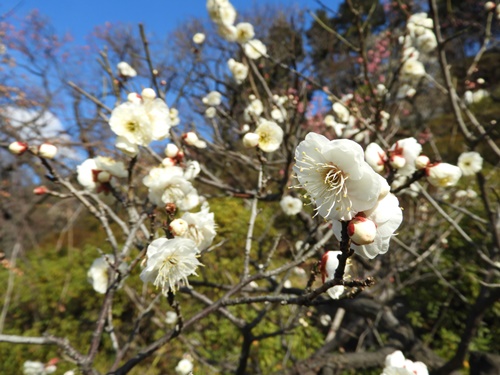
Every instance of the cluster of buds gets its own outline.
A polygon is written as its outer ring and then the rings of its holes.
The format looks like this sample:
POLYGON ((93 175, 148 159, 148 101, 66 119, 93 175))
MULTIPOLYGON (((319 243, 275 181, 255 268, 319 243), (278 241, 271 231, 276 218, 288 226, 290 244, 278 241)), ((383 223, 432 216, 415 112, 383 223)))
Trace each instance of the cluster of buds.
POLYGON ((48 143, 43 143, 36 147, 30 147, 27 143, 16 141, 10 144, 8 148, 11 153, 15 155, 21 155, 28 150, 34 154, 40 157, 48 159, 53 159, 56 155, 58 150, 56 146, 48 143))
POLYGON ((184 159, 184 152, 179 149, 175 144, 171 143, 169 143, 166 147, 164 153, 165 151, 166 158, 162 161, 162 165, 166 167, 177 165, 182 163, 184 159))
POLYGON ((195 132, 187 132, 182 135, 182 139, 187 145, 192 146, 198 148, 206 148, 207 146, 206 142, 200 139, 199 138, 195 132))

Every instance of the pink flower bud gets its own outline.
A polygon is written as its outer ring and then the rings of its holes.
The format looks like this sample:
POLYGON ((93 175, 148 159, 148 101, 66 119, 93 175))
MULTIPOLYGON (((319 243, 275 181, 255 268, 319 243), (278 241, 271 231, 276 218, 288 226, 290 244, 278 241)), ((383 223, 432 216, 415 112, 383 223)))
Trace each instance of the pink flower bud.
POLYGON ((420 170, 421 169, 425 169, 430 163, 430 159, 425 155, 421 155, 416 158, 415 163, 416 168, 420 170))
POLYGON ((403 168, 406 164, 406 160, 403 156, 397 155, 393 155, 390 160, 390 166, 396 169, 400 169, 403 168))
POLYGON ((40 186, 33 189, 33 193, 36 195, 43 195, 47 193, 48 191, 48 189, 44 186, 40 186))
POLYGON ((358 216, 351 220, 348 225, 348 234, 351 239, 351 241, 357 245, 366 245, 374 242, 377 232, 377 227, 375 223, 371 220, 364 217, 358 216))
POLYGON ((185 234, 187 232, 188 228, 188 224, 185 220, 181 219, 174 219, 170 224, 169 229, 171 233, 175 236, 181 236, 185 234))
POLYGON ((47 143, 44 143, 39 146, 38 151, 38 155, 41 157, 49 159, 53 159, 56 155, 58 150, 57 147, 51 144, 47 143))
POLYGON ((28 148, 28 144, 21 142, 16 141, 11 143, 8 148, 11 153, 16 155, 20 155, 24 153, 28 148))

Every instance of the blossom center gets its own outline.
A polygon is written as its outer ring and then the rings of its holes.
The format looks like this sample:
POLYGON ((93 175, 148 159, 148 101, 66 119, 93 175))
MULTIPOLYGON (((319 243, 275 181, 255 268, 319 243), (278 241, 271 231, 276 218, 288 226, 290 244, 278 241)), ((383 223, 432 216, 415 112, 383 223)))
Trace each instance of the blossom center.
POLYGON ((128 121, 125 126, 125 127, 129 132, 134 133, 135 133, 138 127, 138 123, 133 121, 128 121))
POLYGON ((329 186, 328 191, 332 192, 336 195, 341 194, 342 197, 347 197, 347 190, 346 183, 348 176, 339 168, 335 164, 331 163, 327 163, 318 166, 318 171, 321 175, 325 184, 325 185, 329 186))

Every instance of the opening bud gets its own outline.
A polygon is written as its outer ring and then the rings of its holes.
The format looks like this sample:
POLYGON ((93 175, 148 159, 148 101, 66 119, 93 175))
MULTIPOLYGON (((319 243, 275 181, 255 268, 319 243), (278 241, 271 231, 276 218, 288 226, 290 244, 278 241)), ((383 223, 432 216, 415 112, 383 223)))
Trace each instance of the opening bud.
POLYGON ((156 94, 154 90, 151 88, 145 88, 141 93, 142 98, 145 100, 152 100, 156 98, 156 94))
POLYGON ((260 138, 258 134, 249 132, 250 133, 246 133, 243 138, 243 145, 248 148, 256 147, 257 146, 259 142, 259 138, 260 138))
POLYGON ((375 223, 371 220, 364 217, 358 216, 351 220, 348 225, 348 234, 351 239, 351 241, 357 245, 366 245, 374 242, 377 232, 377 227, 375 223))
POLYGON ((188 224, 185 220, 181 219, 174 219, 170 224, 169 229, 173 236, 181 236, 185 234, 187 232, 188 228, 188 224))
POLYGON ((430 159, 425 155, 421 155, 416 158, 415 163, 416 168, 420 170, 421 169, 425 169, 430 163, 430 159))
POLYGON ((142 98, 141 97, 138 93, 133 92, 128 94, 127 99, 130 102, 135 104, 139 104, 142 102, 142 98))
POLYGON ((179 151, 179 149, 175 144, 171 143, 170 143, 166 146, 165 151, 165 155, 169 158, 175 158, 177 155, 179 151))
POLYGON ((176 165, 176 163, 175 159, 171 158, 172 157, 168 157, 162 160, 162 165, 166 167, 171 167, 176 165))
POLYGON ((8 148, 11 153, 16 155, 20 155, 24 153, 28 148, 28 144, 23 142, 20 142, 16 141, 11 143, 8 148))
POLYGON ((406 159, 403 157, 399 155, 393 155, 392 157, 391 155, 390 163, 391 167, 395 168, 396 169, 400 169, 404 167, 406 163, 406 159))
POLYGON ((57 147, 51 144, 47 143, 44 143, 39 146, 38 151, 38 155, 41 157, 49 159, 53 159, 56 155, 58 150, 57 147))

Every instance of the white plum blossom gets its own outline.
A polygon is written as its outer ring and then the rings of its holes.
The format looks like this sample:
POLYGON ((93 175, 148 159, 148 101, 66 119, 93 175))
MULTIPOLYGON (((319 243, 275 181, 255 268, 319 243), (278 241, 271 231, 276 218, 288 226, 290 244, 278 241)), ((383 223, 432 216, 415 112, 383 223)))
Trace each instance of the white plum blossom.
POLYGON ((237 30, 235 26, 234 25, 218 24, 218 28, 217 30, 220 36, 226 40, 230 42, 235 42, 237 38, 237 30))
POLYGON ((381 375, 429 375, 427 367, 424 363, 420 362, 414 362, 405 358, 402 352, 398 350, 387 356, 385 360, 385 367, 381 375))
POLYGON ((175 108, 171 108, 170 107, 169 112, 170 123, 172 127, 177 126, 180 122, 179 113, 177 109, 175 108))
POLYGON ((164 101, 159 98, 147 99, 145 98, 143 102, 144 107, 147 115, 150 121, 152 128, 152 140, 162 140, 168 137, 171 125, 171 113, 168 107, 164 101))
POLYGON ((137 73, 136 70, 131 67, 127 62, 122 61, 117 64, 117 66, 118 72, 120 76, 129 78, 134 77, 138 74, 137 73))
POLYGON ((111 129, 115 134, 124 138, 130 143, 143 146, 147 146, 153 139, 153 125, 143 105, 127 101, 113 109, 109 122, 111 129))
POLYGON ((118 162, 108 157, 98 156, 94 158, 85 160, 81 165, 77 166, 77 181, 87 190, 91 191, 96 190, 99 192, 107 189, 101 185, 110 181, 112 177, 121 178, 125 178, 128 176, 128 172, 122 162, 118 162))
MULTIPOLYGON (((322 279, 323 283, 330 280, 333 280, 335 276, 335 272, 339 265, 339 261, 338 256, 342 254, 342 252, 338 250, 333 251, 327 251, 322 257, 320 269, 321 269, 322 279)), ((345 289, 343 285, 337 285, 328 289, 327 292, 332 299, 339 299, 345 289)), ((350 268, 347 263, 344 271, 344 275, 348 273, 350 268)))
MULTIPOLYGON (((402 221, 402 211, 399 206, 399 202, 396 196, 389 193, 378 202, 376 206, 369 210, 363 211, 360 215, 372 221, 376 226, 376 234, 373 242, 363 245, 351 244, 351 248, 358 254, 366 258, 372 259, 378 255, 388 252, 390 240, 394 233, 400 225, 402 221)), ((339 241, 341 238, 341 234, 342 226, 341 222, 334 220, 332 223, 332 230, 339 241)))
POLYGON ((195 160, 190 160, 185 164, 184 171, 184 178, 185 178, 189 181, 191 181, 195 179, 199 174, 201 170, 201 168, 199 162, 195 160))
POLYGON ((280 204, 281 208, 286 215, 291 216, 298 214, 302 209, 303 205, 303 202, 298 198, 293 197, 289 195, 285 196, 281 199, 280 204))
POLYGON ((222 101, 222 95, 220 92, 216 91, 211 91, 211 92, 207 94, 203 99, 202 97, 202 101, 205 105, 215 107, 220 105, 222 101))
POLYGON ((149 189, 148 199, 155 205, 160 206, 170 203, 174 203, 179 209, 186 211, 191 209, 199 204, 199 197, 197 191, 192 185, 184 176, 184 172, 182 168, 177 166, 167 167, 160 167, 152 168, 147 176, 144 177, 143 182, 149 189))
POLYGON ((233 25, 237 15, 236 10, 230 2, 226 0, 208 0, 206 4, 209 15, 213 22, 220 25, 233 25))
POLYGON ((55 365, 58 361, 58 359, 54 359, 48 362, 50 363, 45 364, 39 361, 34 361, 28 360, 24 362, 23 367, 23 375, 46 375, 54 373, 58 369, 55 365))
POLYGON ((128 156, 133 157, 134 157, 138 154, 139 150, 139 148, 137 144, 129 142, 127 138, 120 136, 119 135, 116 139, 115 143, 115 147, 119 150, 121 151, 128 156))
POLYGON ((255 131, 255 132, 259 137, 258 147, 265 152, 273 152, 279 149, 283 139, 284 133, 282 128, 274 122, 266 120, 263 120, 258 126, 255 131))
POLYGON ((332 110, 333 110, 339 122, 344 123, 344 124, 348 123, 350 115, 349 109, 343 104, 339 102, 335 102, 332 106, 332 110))
POLYGON ((188 359, 184 358, 179 361, 179 362, 176 367, 175 370, 178 375, 187 375, 192 374, 192 371, 194 367, 193 363, 188 359))
POLYGON ((388 151, 391 164, 401 162, 401 158, 404 159, 403 165, 398 168, 397 164, 393 165, 398 170, 398 174, 404 176, 410 176, 414 173, 416 169, 415 162, 417 158, 420 154, 422 150, 422 146, 415 138, 411 137, 409 138, 401 139, 391 146, 391 147, 388 151))
POLYGON ((202 44, 205 40, 205 34, 200 32, 199 33, 195 33, 192 38, 193 42, 196 44, 202 44))
POLYGON ((241 44, 247 43, 248 41, 252 40, 255 35, 253 25, 247 22, 241 22, 236 25, 236 41, 241 44))
POLYGON ((358 212, 368 210, 375 206, 381 193, 381 178, 364 160, 364 152, 360 145, 353 141, 344 139, 330 140, 319 134, 309 133, 296 149, 295 154, 296 163, 293 168, 301 186, 305 188, 317 206, 318 213, 326 219, 335 220, 351 220, 358 212))
POLYGON ((251 101, 249 105, 245 108, 244 113, 244 117, 246 121, 250 121, 254 118, 251 116, 259 117, 262 113, 264 109, 264 107, 262 101, 254 98, 255 99, 251 99, 251 101))
MULTIPOLYGON (((90 268, 87 273, 87 280, 92 286, 95 291, 101 294, 105 294, 108 286, 109 280, 110 265, 113 265, 115 262, 115 257, 111 254, 106 254, 94 260, 90 268)), ((118 268, 119 272, 124 273, 127 268, 127 263, 122 262, 118 268)))
POLYGON ((388 159, 386 153, 378 144, 374 143, 370 143, 365 150, 365 159, 368 164, 373 168, 375 172, 379 173, 383 172, 385 168, 385 164, 388 159))
POLYGON ((205 117, 206 117, 210 119, 214 118, 216 116, 217 112, 215 107, 208 107, 205 111, 205 117))
POLYGON ((191 213, 187 212, 180 218, 187 223, 187 228, 185 232, 179 236, 193 240, 200 251, 207 249, 211 245, 216 234, 214 217, 214 213, 209 212, 209 207, 205 203, 199 213, 191 213))
POLYGON ((165 151, 165 155, 170 158, 174 158, 178 155, 179 151, 179 148, 173 143, 169 143, 166 147, 164 153, 165 151))
POLYGON ((172 311, 168 311, 165 315, 165 323, 168 324, 174 324, 178 321, 178 317, 177 313, 172 311))
POLYGON ((273 119, 274 120, 281 123, 282 122, 286 119, 286 112, 282 111, 280 108, 274 107, 271 112, 271 116, 273 119))
POLYGON ((324 123, 326 127, 334 127, 337 123, 333 115, 326 115, 323 120, 324 123))
POLYGON ((193 240, 178 237, 173 239, 161 238, 155 240, 148 246, 146 255, 147 259, 146 265, 140 275, 144 283, 152 282, 157 288, 160 287, 164 295, 168 294, 169 290, 175 293, 178 289, 180 284, 189 285, 187 277, 191 275, 197 275, 196 270, 201 264, 198 259, 199 250, 193 240))
POLYGON ((458 166, 461 170, 464 176, 471 176, 481 171, 483 162, 483 158, 481 156, 478 152, 463 152, 459 157, 458 162, 458 166))
POLYGON ((254 60, 267 55, 267 49, 265 45, 260 40, 256 39, 252 39, 243 45, 245 55, 249 58, 253 60, 254 60))
POLYGON ((245 64, 238 62, 232 58, 228 60, 228 66, 233 76, 233 77, 237 84, 240 84, 247 78, 249 69, 245 64))
POLYGON ((428 182, 432 185, 438 187, 447 187, 451 186, 456 185, 458 181, 462 175, 462 171, 459 167, 446 163, 436 163, 438 164, 429 165, 426 169, 426 173, 428 182))
POLYGON ((427 168, 427 167, 430 163, 430 158, 425 155, 420 155, 416 158, 415 163, 415 167, 420 170, 423 169, 427 168))
POLYGON ((411 81, 415 81, 418 80, 426 75, 425 67, 420 61, 413 59, 407 59, 403 64, 400 71, 402 79, 407 79, 411 81))

